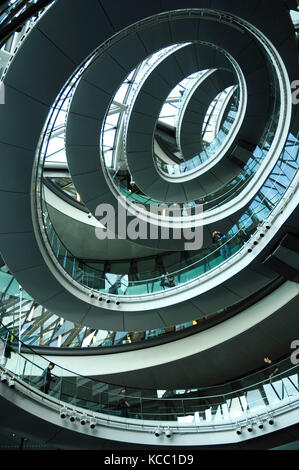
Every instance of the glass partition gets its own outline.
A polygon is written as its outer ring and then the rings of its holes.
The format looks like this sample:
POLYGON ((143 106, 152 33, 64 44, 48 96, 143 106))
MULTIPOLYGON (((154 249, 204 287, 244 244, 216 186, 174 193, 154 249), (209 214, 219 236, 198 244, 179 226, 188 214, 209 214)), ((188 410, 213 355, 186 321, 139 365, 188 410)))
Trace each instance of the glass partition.
MULTIPOLYGON (((220 128, 213 139, 209 142, 204 140, 206 134, 211 131, 203 131, 203 146, 204 148, 201 152, 189 159, 180 163, 174 164, 165 163, 158 155, 155 155, 155 162, 158 169, 163 173, 168 176, 176 177, 191 174, 194 170, 199 169, 201 165, 212 158, 217 156, 218 151, 227 139, 236 117, 236 111, 238 107, 239 96, 238 95, 239 90, 238 87, 233 97, 234 98, 226 117, 220 128)), ((221 92, 215 99, 215 102, 220 101, 222 96, 225 92, 221 92)))
POLYGON ((2 356, 2 366, 28 384, 38 390, 40 394, 46 394, 70 405, 105 414, 144 420, 152 420, 175 421, 179 423, 220 423, 228 420, 234 422, 266 413, 270 413, 274 408, 286 405, 298 400, 298 365, 293 365, 289 358, 283 360, 250 375, 236 381, 213 387, 196 388, 188 390, 153 390, 130 388, 125 389, 126 399, 130 406, 124 412, 119 407, 118 402, 124 384, 108 384, 94 378, 85 377, 54 364, 51 374, 51 380, 47 380, 45 372, 49 365, 50 361, 41 356, 36 354, 28 347, 19 344, 18 338, 9 331, 3 332, 0 338, 2 356))
POLYGON ((126 349, 133 347, 143 347, 145 342, 154 342, 158 338, 169 341, 183 335, 192 335, 214 324, 222 321, 226 318, 250 305, 271 292, 282 284, 283 280, 279 278, 248 298, 244 299, 230 307, 222 308, 208 314, 203 315, 198 318, 163 328, 149 329, 141 331, 112 331, 93 328, 77 324, 53 313, 30 297, 18 284, 11 274, 0 271, 0 319, 4 328, 8 328, 21 338, 22 342, 35 348, 55 348, 59 351, 64 350, 79 350, 83 354, 90 350, 96 350, 100 353, 111 347, 126 349))

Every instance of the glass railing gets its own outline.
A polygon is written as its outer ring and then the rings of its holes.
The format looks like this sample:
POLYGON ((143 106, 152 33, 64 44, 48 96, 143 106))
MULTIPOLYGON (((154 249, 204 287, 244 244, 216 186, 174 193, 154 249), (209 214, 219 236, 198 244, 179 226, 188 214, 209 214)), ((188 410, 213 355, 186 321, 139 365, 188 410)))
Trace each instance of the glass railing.
POLYGON ((20 290, 20 286, 11 274, 0 270, 0 322, 7 328, 13 331, 17 336, 21 338, 23 343, 39 348, 57 348, 61 350, 79 349, 82 353, 90 349, 99 351, 111 347, 121 347, 127 349, 133 347, 143 347, 145 342, 151 341, 156 339, 169 341, 179 337, 194 334, 228 318, 251 305, 272 292, 283 283, 283 279, 279 277, 267 286, 262 288, 253 295, 230 306, 213 311, 193 320, 163 328, 149 329, 142 331, 109 331, 82 326, 53 313, 30 297, 24 289, 20 290))
POLYGON ((118 404, 119 396, 124 384, 108 384, 94 378, 83 376, 54 364, 50 380, 46 380, 44 373, 48 367, 50 361, 19 342, 17 337, 10 332, 5 332, 0 339, 2 353, 1 366, 38 391, 39 394, 45 394, 67 404, 71 407, 79 407, 94 413, 98 413, 144 420, 152 420, 175 421, 179 423, 220 423, 228 420, 234 422, 263 415, 265 413, 271 414, 275 409, 298 402, 299 395, 298 382, 298 365, 291 364, 291 358, 287 358, 248 376, 235 381, 213 387, 206 387, 178 390, 150 390, 143 388, 126 388, 126 399, 130 406, 125 410, 120 410, 118 404))
MULTIPOLYGON (((128 273, 117 275, 117 279, 112 282, 100 272, 84 263, 73 255, 62 243, 56 233, 48 216, 45 220, 46 232, 48 236, 49 243, 56 257, 60 264, 71 277, 85 286, 95 291, 104 292, 116 295, 143 295, 161 291, 168 288, 168 281, 173 278, 171 288, 195 279, 203 274, 219 265, 242 248, 245 241, 243 230, 239 230, 224 241, 212 245, 208 254, 203 254, 197 255, 196 261, 189 261, 188 266, 182 266, 182 263, 172 266, 167 275, 163 286, 163 276, 152 273, 150 278, 148 273, 138 273, 139 280, 129 280, 128 273)), ((262 206, 259 211, 254 213, 255 220, 260 218, 262 220, 267 208, 262 206)), ((258 225, 253 225, 246 228, 246 242, 252 231, 254 232, 258 225)), ((207 248, 204 253, 208 252, 207 248)))

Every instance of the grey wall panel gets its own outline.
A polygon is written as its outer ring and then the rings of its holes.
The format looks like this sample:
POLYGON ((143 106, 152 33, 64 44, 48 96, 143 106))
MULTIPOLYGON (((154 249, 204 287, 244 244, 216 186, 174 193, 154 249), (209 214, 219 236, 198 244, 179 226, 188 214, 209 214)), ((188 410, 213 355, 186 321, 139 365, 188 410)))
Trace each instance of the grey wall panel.
POLYGON ((9 191, 18 192, 29 192, 31 187, 31 181, 32 169, 28 162, 32 157, 32 151, 16 147, 12 145, 7 145, 0 142, 0 152, 1 158, 5 163, 6 173, 0 171, 0 190, 3 191, 7 188, 9 191), (17 168, 19 171, 15 172, 17 168))
MULTIPOLYGON (((151 171, 147 170, 149 169, 144 170, 140 170, 136 172, 134 172, 133 177, 137 179, 138 177, 138 182, 142 182, 141 187, 141 189, 143 189, 146 195, 149 188, 149 187, 157 181, 157 176, 155 172, 154 172, 151 167, 151 171)), ((166 181, 160 181, 160 185, 164 185, 166 181)))
POLYGON ((236 58, 238 63, 241 61, 242 65, 242 70, 245 75, 249 74, 254 71, 263 67, 265 61, 264 56, 261 50, 253 41, 244 48, 236 58))
POLYGON ((105 11, 107 16, 117 32, 119 30, 130 24, 132 24, 140 20, 148 17, 160 12, 161 8, 160 1, 158 0, 153 0, 149 3, 144 2, 140 2, 137 0, 132 0, 128 3, 126 3, 121 0, 111 2, 110 0, 100 0, 99 4, 100 3, 105 11))
POLYGON ((161 182, 156 180, 151 186, 151 189, 153 192, 154 190, 158 201, 161 201, 161 204, 164 204, 164 202, 166 199, 167 192, 169 185, 165 180, 163 185, 161 182))
MULTIPOLYGON (((197 58, 198 70, 202 70, 219 67, 224 65, 229 66, 227 59, 215 49, 210 47, 209 45, 201 44, 200 40, 195 46, 195 51, 197 58)), ((203 40, 201 36, 199 39, 203 40)))
POLYGON ((257 145, 261 142, 260 141, 262 134, 262 130, 265 124, 265 116, 261 116, 258 114, 252 114, 250 115, 248 114, 246 121, 239 131, 239 138, 244 140, 249 141, 257 145))
POLYGON ((296 41, 294 36, 295 32, 293 31, 288 39, 287 39, 278 46, 278 50, 282 57, 287 68, 290 79, 290 83, 291 82, 298 79, 299 73, 299 65, 294 60, 297 54, 296 41))
MULTIPOLYGON (((221 12, 228 12, 245 19, 257 27, 262 31, 266 30, 266 34, 279 50, 282 55, 292 79, 296 79, 298 75, 298 65, 296 59, 295 45, 294 36, 289 43, 295 53, 290 58, 289 54, 291 52, 290 47, 284 47, 284 42, 286 42, 289 34, 294 34, 293 26, 287 10, 282 2, 277 2, 273 3, 273 12, 271 4, 271 11, 276 20, 276 24, 274 28, 269 13, 269 4, 267 0, 260 2, 260 0, 255 0, 249 4, 245 2, 242 3, 237 0, 208 0, 197 3, 194 0, 194 8, 210 8, 219 10, 221 12)), ((232 51, 234 47, 236 53, 240 52, 246 44, 245 35, 240 34, 237 30, 226 25, 217 22, 217 29, 221 38, 222 48, 232 51)), ((169 9, 181 8, 181 4, 180 0, 162 0, 162 8, 169 9)), ((201 21, 200 29, 207 34, 210 34, 208 26, 201 28, 204 21, 208 23, 207 19, 201 21)))
POLYGON ((4 254, 4 259, 8 261, 10 270, 14 272, 22 271, 29 268, 36 267, 44 265, 44 259, 39 251, 36 247, 36 240, 33 232, 23 233, 2 233, 0 236, 1 249, 4 254), (26 248, 24 251, 24 245, 26 248))
POLYGON ((72 154, 72 175, 73 177, 81 174, 86 173, 98 171, 101 169, 100 152, 99 146, 87 146, 79 147, 70 145, 69 149, 72 154), (98 159, 93 158, 98 153, 98 159))
MULTIPOLYGON (((178 65, 186 77, 187 76, 191 74, 196 70, 200 70, 200 66, 198 62, 198 58, 196 53, 196 49, 198 46, 197 42, 184 47, 183 48, 178 50, 175 55, 175 59, 178 65)), ((191 38, 193 35, 190 34, 191 38)))
MULTIPOLYGON (((100 240, 96 237, 95 226, 86 224, 69 216, 53 207, 48 204, 49 215, 58 236, 66 248, 75 256, 82 259, 99 260, 126 260, 124 263, 120 263, 119 274, 123 274, 124 270, 128 268, 128 264, 127 260, 131 259, 138 259, 138 263, 138 267, 142 266, 144 262, 139 260, 145 256, 152 257, 151 260, 152 263, 149 268, 145 267, 145 270, 154 270, 155 266, 153 260, 155 255, 160 254, 160 252, 134 243, 130 240, 120 239, 108 239, 100 240)), ((7 238, 9 239, 9 235, 2 235, 2 239, 7 238)), ((113 263, 113 269, 116 270, 116 263, 113 263)), ((28 253, 28 259, 31 259, 31 255, 28 253)))
POLYGON ((288 248, 283 246, 279 246, 273 253, 274 257, 279 259, 292 268, 297 271, 299 271, 299 254, 292 250, 288 248))
POLYGON ((108 194, 106 190, 100 195, 95 196, 97 197, 92 197, 93 195, 94 194, 90 193, 90 198, 87 203, 88 205, 91 209, 92 213, 97 213, 96 218, 101 221, 101 214, 97 212, 99 211, 103 208, 98 207, 103 204, 110 205, 114 207, 114 211, 117 216, 118 212, 118 206, 115 202, 115 198, 113 194, 109 191, 109 193, 108 194))
POLYGON ((178 67, 181 71, 184 77, 186 77, 194 73, 194 70, 199 70, 197 59, 195 52, 194 46, 195 45, 191 44, 177 51, 175 55, 174 54, 175 63, 176 61, 178 67))
MULTIPOLYGON (((77 146, 95 146, 99 143, 101 127, 101 122, 99 119, 83 116, 74 113, 70 113, 68 119, 67 131, 68 133, 68 145, 77 146)), ((97 158, 96 154, 94 158, 97 158)), ((71 172, 73 169, 71 166, 71 172)))
POLYGON ((156 51, 160 50, 165 47, 174 44, 173 40, 171 37, 170 31, 167 23, 163 22, 159 23, 153 25, 138 32, 140 38, 149 54, 156 51))
POLYGON ((208 292, 201 295, 197 300, 193 299, 193 302, 198 302, 201 310, 206 313, 211 313, 215 312, 232 304, 239 301, 242 296, 235 294, 222 286, 217 286, 219 287, 213 289, 208 292))
POLYGON ((243 149, 241 145, 237 145, 235 149, 233 151, 233 156, 237 158, 241 163, 241 165, 246 163, 252 155, 252 151, 248 149, 244 148, 243 149))
POLYGON ((142 92, 140 92, 136 101, 134 105, 134 111, 141 114, 142 115, 149 116, 153 118, 153 123, 155 123, 157 116, 158 115, 163 104, 163 100, 159 97, 157 97, 148 93, 142 92))
POLYGON ((92 85, 83 79, 78 86, 76 93, 74 94, 73 101, 72 105, 78 114, 86 117, 90 117, 101 121, 103 117, 103 111, 107 109, 113 96, 109 93, 97 87, 92 85), (99 103, 101 103, 101 107, 99 110, 99 103))
POLYGON ((45 104, 51 106, 58 92, 57 85, 59 83, 61 88, 74 69, 74 63, 51 41, 36 28, 30 34, 31 36, 30 41, 24 41, 19 52, 22 54, 22 61, 14 60, 7 76, 6 83, 17 90, 22 91, 25 95, 32 96, 35 100, 45 104), (23 65, 30 62, 31 58, 39 55, 38 72, 33 68, 28 67, 25 74, 23 65))
POLYGON ((242 32, 233 27, 223 23, 214 20, 200 19, 199 36, 199 40, 205 41, 205 37, 210 43, 219 46, 230 53, 234 58, 247 46, 248 42, 248 36, 242 32))
POLYGON ((26 193, 16 193, 5 191, 4 193, 2 190, 0 200, 0 209, 1 215, 5 221, 5 224, 1 224, 0 233, 19 233, 28 232, 32 231, 32 223, 30 207, 30 194, 26 193))
POLYGON ((270 115, 270 104, 274 105, 273 104, 274 98, 270 99, 270 98, 267 92, 266 96, 265 93, 262 92, 258 94, 256 93, 248 94, 248 99, 250 102, 250 109, 248 109, 248 116, 254 115, 258 115, 265 118, 264 123, 266 122, 266 118, 270 115), (258 114, 255 110, 259 109, 257 110, 259 110, 258 114))
MULTIPOLYGON (((151 158, 151 152, 147 151, 144 151, 138 150, 131 153, 131 156, 134 167, 136 171, 137 172, 141 170, 145 170, 148 169, 151 173, 153 164, 151 158)), ((148 135, 146 134, 141 134, 144 135, 148 135)))
MULTIPOLYGON (((0 142, 14 145, 26 149, 34 151, 47 116, 48 112, 48 108, 39 102, 6 85, 5 88, 5 105, 0 115, 0 142), (26 111, 30 108, 31 112, 26 111), (28 128, 30 128, 30 132, 28 132, 28 128)), ((7 74, 7 79, 10 77, 7 74)), ((6 84, 6 79, 4 83, 6 84)))
MULTIPOLYGON (((177 20, 170 23, 170 28, 171 36, 174 42, 178 42, 178 43, 186 41, 186 29, 184 20, 177 20)), ((188 30, 189 38, 191 38, 196 41, 198 37, 198 30, 200 25, 200 21, 191 17, 188 23, 188 30)), ((194 55, 192 58, 196 63, 197 67, 198 66, 196 54, 194 49, 194 55)), ((180 55, 178 55, 177 59, 180 63, 180 55)))
MULTIPOLYGON (((181 185, 183 188, 186 195, 186 199, 187 201, 191 201, 197 198, 198 197, 197 195, 201 193, 206 195, 205 190, 201 184, 201 182, 197 179, 193 186, 184 184, 181 185)), ((174 186, 176 185, 171 185, 171 187, 174 186)), ((169 190, 170 191, 171 191, 170 187, 169 190)))
POLYGON ((107 309, 95 307, 91 307, 87 312, 84 318, 84 324, 89 325, 94 325, 96 320, 97 328, 105 330, 120 331, 127 331, 125 327, 124 318, 124 312, 120 311, 114 311, 107 309))
POLYGON ((232 86, 233 85, 237 85, 235 76, 233 74, 231 70, 226 70, 220 69, 218 66, 218 70, 212 75, 211 76, 209 81, 209 85, 213 85, 216 93, 215 96, 228 87, 232 86))
POLYGON ((211 0, 200 0, 200 2, 196 0, 188 0, 188 2, 187 6, 182 4, 182 0, 161 0, 161 10, 164 11, 169 11, 179 9, 183 7, 190 8, 210 8, 211 2, 211 0))
POLYGON ((245 2, 240 3, 239 0, 210 0, 210 8, 225 12, 231 12, 235 14, 241 15, 245 18, 249 20, 255 17, 257 9, 261 7, 261 3, 260 0, 253 0, 249 3, 245 2))
POLYGON ((136 104, 136 111, 145 114, 147 114, 147 109, 149 109, 151 113, 152 116, 156 118, 160 111, 164 102, 164 101, 159 95, 161 94, 157 92, 157 88, 156 90, 152 89, 146 90, 144 89, 140 91, 140 95, 137 103, 136 104))
POLYGON ((75 323, 81 324, 84 318, 90 310, 90 305, 76 298, 65 290, 59 292, 50 298, 46 299, 43 304, 48 310, 55 313, 60 316, 62 316, 62 312, 67 316, 72 318, 75 323), (61 310, 57 309, 57 306, 60 306, 61 310))
POLYGON ((249 268, 254 273, 258 273, 258 275, 262 275, 265 278, 269 278, 267 279, 272 280, 276 273, 267 267, 262 263, 259 261, 263 261, 264 257, 262 256, 260 257, 259 257, 257 261, 251 264, 249 268))
POLYGON ((140 39, 138 34, 134 34, 129 36, 121 41, 114 44, 112 49, 109 52, 109 53, 116 63, 120 65, 122 69, 127 71, 127 73, 131 72, 135 67, 145 59, 147 54, 146 49, 143 43, 140 39))
MULTIPOLYGON (((182 139, 182 142, 184 150, 183 154, 184 156, 184 160, 186 161, 192 158, 200 153, 202 149, 202 140, 199 135, 200 135, 200 129, 196 129, 192 132, 188 132, 184 133, 184 139, 182 139), (192 144, 188 142, 189 139, 192 140, 192 144)), ((198 196, 199 198, 199 193, 198 196)))
POLYGON ((153 125, 154 121, 153 117, 149 116, 139 113, 133 111, 130 118, 130 125, 135 132, 140 132, 149 133, 149 129, 153 130, 153 125))
POLYGON ((239 169, 231 160, 227 159, 224 164, 217 165, 213 167, 212 172, 213 175, 225 184, 235 176, 239 174, 239 169))
MULTIPOLYGON (((261 289, 269 283, 270 278, 262 275, 257 272, 253 271, 249 268, 245 268, 239 273, 228 281, 222 284, 227 288, 236 293, 242 297, 245 297, 253 294, 261 289)), ((272 273, 272 278, 273 280, 278 276, 274 273, 272 273)))
MULTIPOLYGON (((132 152, 134 153, 139 152, 143 152, 143 156, 145 151, 153 148, 153 135, 152 133, 144 134, 137 133, 133 132, 135 133, 131 133, 129 142, 127 144, 127 152, 132 152)), ((148 155, 152 155, 152 151, 151 153, 148 155)), ((134 173, 133 176, 134 178, 134 173)))
POLYGON ((215 191, 223 184, 221 180, 220 180, 214 175, 212 171, 210 171, 209 174, 209 178, 205 178, 204 176, 200 179, 201 185, 204 189, 204 193, 202 194, 198 194, 198 197, 202 197, 215 191))
POLYGON ((170 184, 168 184, 166 196, 166 201, 171 201, 176 202, 174 201, 179 200, 184 201, 187 197, 187 200, 192 200, 192 198, 189 199, 186 192, 184 185, 170 184))
MULTIPOLYGON (((120 64, 115 61, 108 53, 104 53, 98 57, 88 67, 84 73, 84 80, 89 83, 98 88, 104 93, 106 93, 111 96, 114 95, 120 85, 127 75, 127 70, 123 69, 120 64)), ((77 89, 80 90, 80 82, 77 89)))
POLYGON ((286 40, 292 27, 291 19, 283 2, 275 2, 271 3, 271 15, 269 15, 269 3, 265 0, 261 0, 259 8, 259 15, 256 15, 254 19, 255 24, 264 32, 267 36, 272 37, 272 40, 275 46, 279 46, 284 40, 286 40))
MULTIPOLYGON (((170 56, 162 62, 159 66, 158 72, 160 77, 169 85, 169 94, 175 86, 181 81, 189 75, 185 74, 178 65, 173 56, 170 56)), ((167 95, 163 98, 166 99, 167 95)), ((149 79, 150 81, 150 76, 149 79)))
MULTIPOLYGON (((147 320, 144 319, 143 312, 132 312, 129 314, 125 314, 124 317, 124 331, 135 331, 136 326, 137 327, 137 331, 144 331, 147 327, 147 320)), ((165 328, 166 324, 163 320, 163 316, 157 311, 151 311, 151 316, 153 320, 157 326, 157 328, 165 328)), ((148 329, 151 329, 150 325, 148 329)))
POLYGON ((263 94, 268 94, 270 78, 269 72, 266 66, 264 66, 250 73, 245 77, 247 88, 248 93, 249 95, 253 95, 254 93, 258 94, 265 93, 263 94), (267 80, 265 82, 265 80, 267 76, 267 80), (263 79, 260 78, 263 77, 263 79))
POLYGON ((142 88, 142 91, 144 91, 151 95, 158 97, 158 99, 162 102, 161 105, 162 105, 164 101, 164 97, 167 97, 170 91, 169 85, 168 83, 164 78, 160 76, 159 72, 155 70, 153 70, 150 77, 150 80, 145 81, 145 82, 142 88))
MULTIPOLYGON (((163 319, 166 325, 180 325, 182 317, 181 316, 180 311, 182 307, 182 304, 177 304, 168 308, 160 309, 160 315, 163 319)), ((184 309, 186 321, 192 321, 203 317, 205 314, 203 310, 201 310, 200 305, 195 304, 193 301, 185 301, 184 304, 184 309)))
POLYGON ((299 273, 297 268, 298 264, 298 261, 294 263, 296 267, 295 268, 288 263, 286 263, 280 259, 279 259, 275 256, 269 256, 265 261, 265 265, 270 269, 271 269, 276 272, 280 275, 289 280, 293 282, 299 283, 299 273))
MULTIPOLYGON (((15 276, 17 280, 22 286, 26 292, 27 292, 39 303, 45 307, 47 307, 47 303, 49 299, 54 299, 52 298, 65 290, 63 288, 50 272, 47 266, 45 264, 42 266, 30 267, 21 271, 17 271, 15 276)), ((63 307, 59 303, 53 306, 52 312, 58 314, 58 315, 64 313, 63 307)))
POLYGON ((200 101, 197 100, 195 96, 194 95, 194 100, 192 98, 192 102, 188 108, 188 115, 185 113, 182 125, 186 122, 188 125, 192 126, 192 125, 198 129, 200 129, 199 124, 198 126, 197 122, 203 121, 206 114, 206 110, 200 101), (193 102, 194 101, 196 101, 196 104, 194 103, 193 102))
POLYGON ((100 185, 99 189, 97 186, 99 184, 99 180, 96 173, 92 171, 92 172, 88 173, 84 173, 76 176, 75 183, 75 185, 78 181, 80 187, 87 182, 89 182, 88 187, 88 189, 86 184, 86 190, 84 194, 84 202, 88 203, 88 201, 91 201, 100 196, 108 197, 107 193, 107 189, 104 185, 100 185))

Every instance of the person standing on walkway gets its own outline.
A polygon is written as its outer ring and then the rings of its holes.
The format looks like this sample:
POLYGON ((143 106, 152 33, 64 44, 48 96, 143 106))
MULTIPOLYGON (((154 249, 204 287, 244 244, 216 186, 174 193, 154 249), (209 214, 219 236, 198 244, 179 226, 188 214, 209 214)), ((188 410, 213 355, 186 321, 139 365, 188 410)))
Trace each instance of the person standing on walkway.
POLYGON ((54 381, 53 377, 51 372, 55 366, 54 363, 50 362, 48 366, 44 371, 42 375, 43 383, 40 389, 42 391, 47 394, 48 394, 51 382, 54 381))
POLYGON ((120 416, 123 417, 128 417, 128 407, 130 407, 130 404, 127 402, 126 397, 126 388, 123 388, 120 393, 119 396, 118 403, 118 407, 120 410, 120 416))

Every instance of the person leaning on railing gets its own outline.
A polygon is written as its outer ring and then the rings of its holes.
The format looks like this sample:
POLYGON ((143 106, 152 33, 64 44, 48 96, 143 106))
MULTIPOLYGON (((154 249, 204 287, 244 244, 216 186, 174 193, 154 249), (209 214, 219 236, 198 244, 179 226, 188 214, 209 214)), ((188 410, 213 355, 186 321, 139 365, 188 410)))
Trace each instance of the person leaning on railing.
POLYGON ((51 362, 50 362, 48 366, 43 372, 42 376, 42 380, 43 382, 41 388, 40 386, 40 390, 46 394, 48 394, 51 382, 54 381, 55 383, 55 379, 53 377, 51 372, 55 366, 55 364, 51 362))
POLYGON ((163 274, 162 277, 160 284, 161 287, 166 288, 170 288, 175 287, 176 283, 173 275, 169 275, 167 271, 166 274, 163 274))

